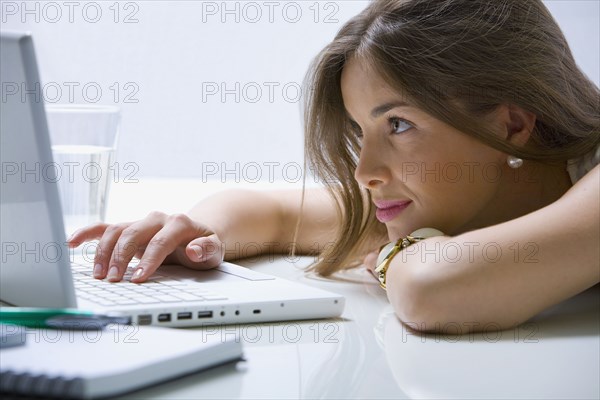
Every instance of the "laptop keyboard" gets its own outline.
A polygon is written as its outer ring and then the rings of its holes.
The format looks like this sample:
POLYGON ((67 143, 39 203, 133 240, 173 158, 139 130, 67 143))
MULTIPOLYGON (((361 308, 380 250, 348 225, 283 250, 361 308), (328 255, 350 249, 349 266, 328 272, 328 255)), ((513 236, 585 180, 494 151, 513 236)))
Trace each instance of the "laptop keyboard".
POLYGON ((90 266, 78 264, 72 264, 72 271, 76 295, 78 297, 104 306, 123 305, 150 304, 178 302, 207 302, 221 300, 227 300, 227 297, 218 294, 170 277, 158 274, 152 275, 149 280, 141 284, 133 283, 129 281, 133 272, 133 268, 128 268, 122 281, 114 283, 94 278, 90 266))

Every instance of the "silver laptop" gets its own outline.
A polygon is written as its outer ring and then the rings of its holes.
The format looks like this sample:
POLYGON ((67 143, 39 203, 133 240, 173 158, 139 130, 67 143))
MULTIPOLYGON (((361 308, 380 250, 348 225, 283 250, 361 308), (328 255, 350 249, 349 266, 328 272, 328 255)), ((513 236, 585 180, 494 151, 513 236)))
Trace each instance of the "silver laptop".
POLYGON ((133 284, 127 280, 114 284, 92 278, 92 262, 74 265, 66 246, 62 214, 56 180, 52 174, 54 168, 44 168, 52 163, 52 153, 32 38, 29 34, 1 32, 0 59, 1 94, 0 139, 2 172, 0 198, 1 213, 0 218, 1 231, 0 300, 16 306, 25 306, 77 308, 99 312, 121 312, 132 317, 134 323, 163 326, 190 326, 325 318, 338 316, 343 312, 344 300, 342 296, 319 289, 256 272, 230 263, 225 263, 211 271, 195 271, 179 266, 163 266, 145 284, 133 284))

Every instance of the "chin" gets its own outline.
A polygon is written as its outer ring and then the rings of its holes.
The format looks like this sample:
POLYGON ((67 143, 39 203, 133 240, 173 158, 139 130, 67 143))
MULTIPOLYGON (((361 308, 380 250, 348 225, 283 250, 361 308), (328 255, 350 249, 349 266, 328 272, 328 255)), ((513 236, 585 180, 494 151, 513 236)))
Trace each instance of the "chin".
POLYGON ((437 225, 441 225, 435 223, 421 220, 419 221, 409 221, 408 218, 403 218, 400 216, 394 220, 387 223, 386 226, 388 237, 390 241, 395 241, 402 237, 405 237, 409 235, 413 232, 421 228, 426 228, 426 227, 438 229, 443 232, 447 232, 437 225))
POLYGON ((405 226, 396 226, 391 222, 387 224, 386 225, 388 235, 388 239, 391 241, 395 241, 402 237, 405 237, 413 231, 407 231, 405 226))

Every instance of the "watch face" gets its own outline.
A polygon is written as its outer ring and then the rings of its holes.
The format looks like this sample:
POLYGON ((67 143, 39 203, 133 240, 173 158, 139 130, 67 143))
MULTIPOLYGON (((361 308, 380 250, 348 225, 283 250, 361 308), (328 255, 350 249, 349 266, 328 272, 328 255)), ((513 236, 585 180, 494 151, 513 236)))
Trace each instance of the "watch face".
POLYGON ((422 228, 413 232, 408 236, 410 236, 414 238, 419 238, 424 239, 437 236, 444 236, 444 233, 436 229, 432 228, 422 228))

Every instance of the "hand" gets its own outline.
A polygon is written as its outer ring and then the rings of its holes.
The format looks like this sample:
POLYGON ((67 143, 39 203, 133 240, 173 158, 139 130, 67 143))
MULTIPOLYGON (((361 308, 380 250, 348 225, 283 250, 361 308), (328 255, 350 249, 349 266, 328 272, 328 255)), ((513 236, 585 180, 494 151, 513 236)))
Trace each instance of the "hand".
POLYGON ((135 257, 141 259, 130 281, 138 283, 143 282, 158 269, 162 263, 178 264, 195 269, 209 269, 218 266, 223 260, 222 242, 211 229, 182 214, 167 215, 160 212, 152 212, 144 219, 134 222, 114 224, 97 223, 76 231, 68 240, 68 247, 76 247, 87 241, 99 239, 94 261, 94 278, 101 279, 107 277, 109 281, 116 282, 122 279, 129 262, 135 257))
POLYGON ((378 250, 374 250, 366 255, 363 261, 363 264, 372 275, 379 281, 377 274, 375 273, 376 263, 379 254, 378 250))

